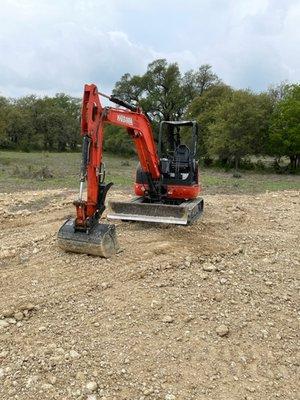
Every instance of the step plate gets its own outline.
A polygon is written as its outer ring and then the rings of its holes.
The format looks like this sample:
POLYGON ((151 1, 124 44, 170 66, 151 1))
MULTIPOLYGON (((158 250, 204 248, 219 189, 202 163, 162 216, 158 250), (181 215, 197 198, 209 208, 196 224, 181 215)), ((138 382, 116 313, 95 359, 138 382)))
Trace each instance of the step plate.
POLYGON ((187 225, 191 224, 199 218, 203 211, 204 203, 202 198, 186 201, 179 205, 172 205, 156 203, 145 203, 143 197, 138 197, 129 202, 109 201, 107 219, 113 219, 137 221, 182 225, 187 225))

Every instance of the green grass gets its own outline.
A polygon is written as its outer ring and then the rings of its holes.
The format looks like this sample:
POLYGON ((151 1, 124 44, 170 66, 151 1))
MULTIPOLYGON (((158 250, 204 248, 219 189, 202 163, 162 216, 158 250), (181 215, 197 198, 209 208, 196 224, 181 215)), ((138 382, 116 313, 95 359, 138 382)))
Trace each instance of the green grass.
MULTIPOLYGON (((81 159, 81 153, 28 153, 5 151, 0 151, 0 191, 5 192, 11 192, 19 190, 35 190, 57 188, 67 188, 77 190, 79 183, 79 174, 81 159), (45 167, 52 173, 53 177, 42 180, 37 172, 45 167)), ((268 174, 248 172, 242 172, 241 178, 234 178, 231 172, 226 173, 219 170, 205 168, 200 171, 201 181, 204 193, 257 193, 261 192, 294 189, 300 190, 300 176, 268 174)), ((132 159, 124 158, 109 154, 104 154, 104 158, 107 173, 106 178, 107 182, 112 181, 118 187, 126 188, 130 187, 134 181, 137 159, 132 159)))
POLYGON ((292 190, 300 190, 300 176, 270 174, 266 173, 242 172, 240 178, 234 178, 232 172, 222 172, 211 169, 203 169, 201 175, 201 182, 204 190, 212 193, 216 192, 223 193, 257 193, 269 191, 292 190))
MULTIPOLYGON (((81 153, 28 153, 4 151, 0 151, 0 191, 28 190, 33 189, 37 190, 51 188, 63 188, 77 189, 79 182, 79 175, 81 160, 81 153), (43 167, 48 167, 49 171, 53 174, 53 178, 43 179, 33 177, 30 171, 38 171, 43 167)), ((106 177, 106 181, 112 181, 119 186, 128 186, 133 180, 133 172, 138 161, 131 159, 123 159, 110 154, 105 156, 105 163, 107 172, 106 177)))

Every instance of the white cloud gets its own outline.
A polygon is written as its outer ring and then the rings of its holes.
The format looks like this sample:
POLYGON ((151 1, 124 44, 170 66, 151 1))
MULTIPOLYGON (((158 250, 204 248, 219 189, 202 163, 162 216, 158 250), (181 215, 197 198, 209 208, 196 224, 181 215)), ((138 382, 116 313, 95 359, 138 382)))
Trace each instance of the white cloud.
POLYGON ((125 1, 117 0, 106 1, 99 0, 2 0, 0 15, 0 93, 10 96, 16 96, 29 93, 50 94, 63 91, 80 96, 84 82, 96 82, 103 91, 109 91, 124 72, 143 73, 149 62, 158 57, 164 57, 171 61, 178 61, 183 70, 197 67, 204 63, 210 63, 223 80, 237 87, 250 87, 254 89, 265 89, 268 85, 286 79, 299 82, 300 74, 300 53, 298 47, 300 40, 300 31, 298 27, 300 18, 300 2, 291 0, 284 1, 270 0, 197 0, 164 0, 125 1))

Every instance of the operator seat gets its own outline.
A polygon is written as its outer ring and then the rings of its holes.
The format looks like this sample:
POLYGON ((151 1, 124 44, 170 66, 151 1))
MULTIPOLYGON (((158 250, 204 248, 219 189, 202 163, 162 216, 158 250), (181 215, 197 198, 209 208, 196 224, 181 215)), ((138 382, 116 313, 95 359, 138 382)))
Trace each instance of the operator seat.
POLYGON ((190 150, 185 144, 181 144, 175 149, 174 154, 174 162, 180 169, 188 167, 190 163, 190 150))

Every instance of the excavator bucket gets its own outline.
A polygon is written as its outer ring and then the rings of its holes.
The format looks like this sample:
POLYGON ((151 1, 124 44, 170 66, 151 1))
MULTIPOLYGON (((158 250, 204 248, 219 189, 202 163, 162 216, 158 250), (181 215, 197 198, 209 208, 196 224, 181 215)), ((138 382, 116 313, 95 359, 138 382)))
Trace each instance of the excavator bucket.
POLYGON ((198 198, 193 200, 183 201, 180 205, 156 203, 147 203, 142 197, 138 197, 129 202, 109 201, 107 219, 114 219, 136 221, 140 221, 171 224, 182 225, 187 225, 191 224, 199 218, 203 211, 204 204, 202 198, 198 198))
POLYGON ((62 226, 58 232, 57 240, 60 248, 68 252, 83 253, 108 258, 118 252, 119 248, 116 235, 116 230, 114 225, 106 224, 97 224, 88 233, 74 230, 74 219, 68 219, 62 226))

